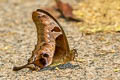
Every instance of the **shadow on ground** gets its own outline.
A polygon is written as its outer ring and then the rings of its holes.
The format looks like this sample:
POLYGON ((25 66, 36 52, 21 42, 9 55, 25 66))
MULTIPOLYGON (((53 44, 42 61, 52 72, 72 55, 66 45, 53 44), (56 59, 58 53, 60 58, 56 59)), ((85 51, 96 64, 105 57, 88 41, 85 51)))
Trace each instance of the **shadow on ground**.
POLYGON ((51 66, 47 67, 46 67, 40 70, 41 71, 52 70, 56 70, 56 67, 60 69, 71 69, 80 68, 80 66, 78 65, 74 65, 70 63, 66 63, 68 64, 61 64, 56 66, 50 67, 51 66))

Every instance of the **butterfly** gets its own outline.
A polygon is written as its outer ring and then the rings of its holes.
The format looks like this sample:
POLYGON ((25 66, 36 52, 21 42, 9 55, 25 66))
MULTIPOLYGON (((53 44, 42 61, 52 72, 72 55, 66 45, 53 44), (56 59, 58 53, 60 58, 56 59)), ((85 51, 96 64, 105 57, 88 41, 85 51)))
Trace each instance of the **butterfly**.
POLYGON ((32 70, 39 70, 45 67, 56 64, 64 64, 70 61, 73 61, 75 57, 75 53, 76 51, 74 50, 70 51, 70 50, 67 39, 62 27, 59 23, 51 14, 46 11, 41 9, 37 9, 36 11, 33 11, 32 16, 33 21, 35 24, 37 31, 37 45, 36 43, 35 48, 32 52, 32 56, 28 59, 28 63, 22 66, 18 67, 14 67, 13 70, 16 71, 20 70, 24 68, 28 68, 32 70))

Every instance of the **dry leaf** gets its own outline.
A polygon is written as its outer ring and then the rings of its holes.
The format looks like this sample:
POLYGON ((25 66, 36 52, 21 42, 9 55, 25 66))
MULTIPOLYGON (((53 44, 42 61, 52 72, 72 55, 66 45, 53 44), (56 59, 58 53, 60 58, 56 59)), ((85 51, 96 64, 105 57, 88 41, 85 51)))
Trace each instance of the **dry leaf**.
POLYGON ((56 2, 57 7, 58 9, 65 18, 69 20, 78 21, 84 21, 82 20, 81 20, 75 17, 73 13, 73 9, 68 3, 64 3, 60 0, 55 0, 56 2))
POLYGON ((72 8, 68 3, 64 3, 60 0, 55 0, 58 8, 66 19, 67 18, 73 17, 72 11, 74 10, 72 8))

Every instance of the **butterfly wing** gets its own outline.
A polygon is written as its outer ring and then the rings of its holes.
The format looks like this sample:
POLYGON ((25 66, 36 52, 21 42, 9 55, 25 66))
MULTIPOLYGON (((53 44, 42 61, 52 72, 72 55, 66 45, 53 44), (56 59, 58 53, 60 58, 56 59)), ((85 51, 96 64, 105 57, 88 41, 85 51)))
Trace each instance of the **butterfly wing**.
POLYGON ((53 21, 56 21, 54 22, 58 25, 57 26, 56 25, 52 31, 53 33, 54 31, 53 36, 55 36, 56 45, 55 50, 55 51, 52 64, 60 64, 58 63, 62 64, 65 63, 74 59, 75 54, 70 51, 68 43, 66 36, 62 27, 59 23, 52 15, 45 11, 41 9, 36 10, 43 13, 44 13, 50 17, 53 21), (59 34, 60 33, 62 34, 59 34))
POLYGON ((63 64, 70 61, 74 60, 74 58, 75 54, 70 52, 69 45, 68 47, 68 42, 64 32, 62 30, 62 34, 57 37, 56 40, 56 44, 55 51, 53 59, 53 64, 63 64))

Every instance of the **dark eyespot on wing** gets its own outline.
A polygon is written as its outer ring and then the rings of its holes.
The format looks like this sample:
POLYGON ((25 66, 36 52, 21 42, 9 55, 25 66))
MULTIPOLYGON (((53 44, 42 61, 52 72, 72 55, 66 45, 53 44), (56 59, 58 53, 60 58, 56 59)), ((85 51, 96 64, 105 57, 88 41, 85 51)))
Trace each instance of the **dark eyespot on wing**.
POLYGON ((39 60, 41 64, 46 65, 46 60, 43 58, 42 58, 39 60))
POLYGON ((55 31, 53 32, 60 32, 61 31, 59 27, 55 27, 51 30, 51 32, 55 31))
POLYGON ((48 59, 49 56, 46 52, 45 54, 44 52, 43 57, 47 57, 48 59))

